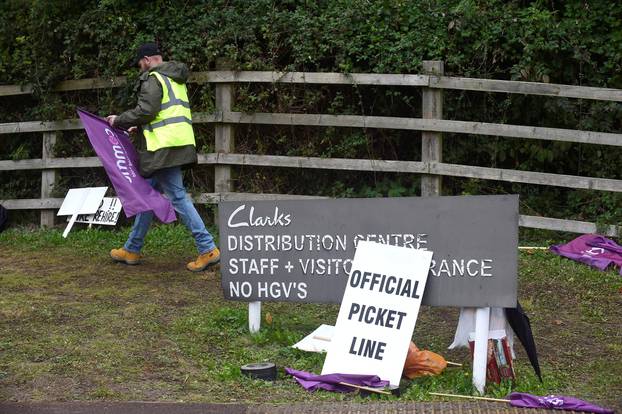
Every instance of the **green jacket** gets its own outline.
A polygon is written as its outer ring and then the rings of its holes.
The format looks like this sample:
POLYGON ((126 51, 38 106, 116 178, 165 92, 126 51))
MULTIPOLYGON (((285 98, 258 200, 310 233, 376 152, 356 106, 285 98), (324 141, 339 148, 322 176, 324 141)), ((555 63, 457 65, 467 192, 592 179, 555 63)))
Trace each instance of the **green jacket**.
MULTIPOLYGON (((115 126, 127 129, 128 127, 146 125, 154 119, 160 110, 163 93, 161 83, 153 76, 149 76, 150 71, 154 71, 170 78, 177 82, 186 83, 189 71, 186 65, 182 63, 172 61, 164 62, 148 71, 142 72, 134 88, 138 98, 136 107, 120 114, 115 121, 115 126)), ((196 164, 197 160, 196 149, 194 145, 175 147, 162 148, 155 151, 147 151, 145 139, 141 130, 137 146, 139 157, 139 166, 140 174, 144 177, 149 177, 156 171, 163 168, 196 164)))

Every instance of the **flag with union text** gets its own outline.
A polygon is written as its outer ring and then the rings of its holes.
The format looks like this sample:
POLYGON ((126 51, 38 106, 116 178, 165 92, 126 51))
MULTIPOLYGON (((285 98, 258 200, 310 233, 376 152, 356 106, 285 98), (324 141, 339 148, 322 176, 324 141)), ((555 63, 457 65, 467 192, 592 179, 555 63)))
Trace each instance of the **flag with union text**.
POLYGON ((97 154, 120 200, 126 216, 130 217, 142 212, 152 211, 159 220, 165 223, 169 223, 177 219, 171 202, 154 189, 138 172, 137 162, 138 158, 137 153, 130 141, 126 131, 110 126, 106 120, 78 108, 78 114, 82 122, 92 146, 97 154))

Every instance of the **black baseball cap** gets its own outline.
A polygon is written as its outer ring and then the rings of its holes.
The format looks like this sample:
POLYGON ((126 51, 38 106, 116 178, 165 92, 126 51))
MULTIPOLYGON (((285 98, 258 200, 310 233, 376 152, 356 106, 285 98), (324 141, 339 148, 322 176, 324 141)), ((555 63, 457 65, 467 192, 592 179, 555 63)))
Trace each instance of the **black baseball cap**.
POLYGON ((136 66, 141 59, 146 56, 150 56, 161 55, 161 51, 156 43, 151 42, 149 43, 145 43, 139 46, 137 50, 136 56, 132 62, 132 66, 136 66))

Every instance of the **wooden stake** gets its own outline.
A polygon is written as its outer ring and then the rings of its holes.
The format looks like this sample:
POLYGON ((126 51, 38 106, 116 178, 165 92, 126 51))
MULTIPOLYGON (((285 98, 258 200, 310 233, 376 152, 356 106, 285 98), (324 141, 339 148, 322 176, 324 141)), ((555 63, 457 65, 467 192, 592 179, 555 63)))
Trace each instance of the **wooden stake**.
POLYGON ((489 401, 510 403, 510 400, 506 399, 500 399, 496 398, 484 397, 471 396, 463 395, 447 394, 441 393, 429 392, 430 395, 442 396, 451 397, 461 398, 472 399, 489 401))
POLYGON ((351 387, 368 391, 381 394, 390 395, 391 395, 391 393, 386 391, 373 388, 364 386, 361 386, 345 382, 339 382, 340 385, 343 385, 351 387))

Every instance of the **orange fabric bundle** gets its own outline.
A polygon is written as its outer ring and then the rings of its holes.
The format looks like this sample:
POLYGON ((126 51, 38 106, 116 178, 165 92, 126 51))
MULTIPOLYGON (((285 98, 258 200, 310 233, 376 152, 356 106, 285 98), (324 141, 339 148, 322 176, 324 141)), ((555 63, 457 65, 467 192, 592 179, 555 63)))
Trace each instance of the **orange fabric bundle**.
POLYGON ((408 351, 403 372, 403 376, 412 379, 420 376, 431 375, 439 375, 446 368, 447 364, 446 360, 441 356, 433 352, 426 350, 419 350, 415 344, 411 341, 408 351))

